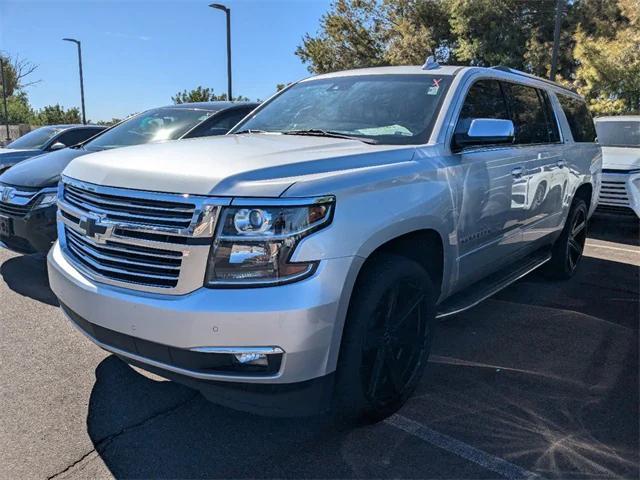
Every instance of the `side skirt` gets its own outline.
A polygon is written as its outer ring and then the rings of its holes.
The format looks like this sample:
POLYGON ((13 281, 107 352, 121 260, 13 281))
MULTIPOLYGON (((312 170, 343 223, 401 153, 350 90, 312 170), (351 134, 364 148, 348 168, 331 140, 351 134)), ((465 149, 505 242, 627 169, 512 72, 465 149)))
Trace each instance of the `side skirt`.
POLYGON ((473 307, 545 264, 551 257, 551 252, 549 248, 544 248, 525 258, 524 262, 520 262, 515 266, 509 266, 482 279, 470 286, 446 299, 438 306, 437 319, 443 319, 450 316, 464 311, 473 307))

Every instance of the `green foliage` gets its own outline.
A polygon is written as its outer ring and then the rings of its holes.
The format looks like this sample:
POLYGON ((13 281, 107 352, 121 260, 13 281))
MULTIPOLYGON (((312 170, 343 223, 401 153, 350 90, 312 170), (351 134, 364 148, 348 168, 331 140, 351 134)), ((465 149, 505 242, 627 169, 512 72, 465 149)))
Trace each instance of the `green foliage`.
MULTIPOLYGON (((3 66, 3 75, 5 83, 5 92, 8 97, 14 96, 27 87, 39 82, 38 80, 34 81, 29 79, 37 68, 37 66, 17 56, 13 58, 7 55, 0 54, 3 66)), ((2 75, 0 75, 0 94, 2 91, 1 84, 2 75)))
POLYGON ((65 110, 62 106, 56 104, 52 105, 46 106, 37 112, 31 122, 35 125, 44 125, 67 124, 76 124, 81 123, 79 108, 73 107, 65 110))
MULTIPOLYGON (((26 94, 24 88, 38 82, 34 81, 30 81, 28 77, 35 71, 37 67, 29 62, 18 57, 12 58, 7 55, 0 55, 3 66, 3 77, 0 75, 0 96, 2 92, 2 86, 1 81, 4 76, 4 89, 7 95, 7 116, 10 124, 24 124, 32 122, 34 113, 30 105, 26 94)), ((4 112, 4 105, 0 103, 0 117, 5 123, 4 112)))
POLYGON ((321 17, 320 21, 321 31, 315 38, 308 34, 303 39, 303 45, 297 48, 296 53, 304 62, 310 64, 309 70, 314 73, 320 73, 350 68, 381 65, 386 64, 384 57, 384 30, 379 0, 336 0, 332 5, 330 11, 321 17))
MULTIPOLYGON (((178 92, 175 96, 171 97, 174 104, 190 103, 195 102, 220 101, 225 101, 228 99, 226 92, 217 96, 212 88, 199 86, 197 88, 190 90, 183 90, 182 92, 178 92)), ((239 96, 233 97, 233 101, 247 101, 250 99, 241 95, 239 96)))
MULTIPOLYGON (((23 93, 18 93, 7 98, 7 112, 10 125, 11 124, 27 124, 31 122, 33 118, 33 111, 28 102, 27 96, 23 93)), ((4 115, 4 110, 1 111, 4 115)))
POLYGON ((95 122, 98 124, 96 125, 108 126, 112 126, 122 121, 122 119, 113 117, 111 120, 102 120, 95 122))
POLYGON ((631 113, 640 113, 640 0, 621 0, 620 5, 624 28, 620 28, 606 36, 595 36, 580 29, 576 34, 575 56, 579 64, 575 77, 575 84, 580 92, 588 101, 591 109, 596 115, 631 113))
MULTIPOLYGON (((321 19, 319 32, 314 35, 307 34, 295 52, 313 74, 345 69, 385 65, 422 64, 428 55, 434 55, 440 60, 448 63, 486 66, 505 65, 545 77, 549 76, 552 50, 556 0, 335 0, 321 19)), ((565 2, 561 27, 558 69, 558 75, 564 82, 577 87, 587 97, 594 112, 638 111, 638 85, 639 25, 636 18, 640 9, 640 0, 571 0, 565 2)))

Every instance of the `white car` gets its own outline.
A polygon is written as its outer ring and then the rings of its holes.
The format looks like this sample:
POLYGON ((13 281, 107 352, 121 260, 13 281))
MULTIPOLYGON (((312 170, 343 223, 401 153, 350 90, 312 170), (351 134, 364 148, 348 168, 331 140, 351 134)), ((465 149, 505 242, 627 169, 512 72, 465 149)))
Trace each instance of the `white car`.
POLYGON ((633 213, 640 218, 640 115, 623 116, 600 117, 595 120, 599 144, 602 146, 603 162, 603 169, 602 184, 598 202, 599 211, 614 213, 633 213))

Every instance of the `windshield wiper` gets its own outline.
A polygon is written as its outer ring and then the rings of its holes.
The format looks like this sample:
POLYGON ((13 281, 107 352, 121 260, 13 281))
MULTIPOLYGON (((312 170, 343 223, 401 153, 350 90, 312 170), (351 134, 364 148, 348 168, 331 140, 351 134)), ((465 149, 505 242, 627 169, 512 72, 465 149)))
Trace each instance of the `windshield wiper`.
POLYGON ((264 133, 272 133, 267 131, 258 129, 244 129, 246 130, 242 130, 235 132, 231 133, 233 134, 241 134, 264 133))
POLYGON ((365 143, 370 144, 378 144, 379 142, 373 139, 356 136, 349 135, 334 131, 318 129, 308 129, 304 130, 292 130, 281 132, 285 135, 303 135, 336 138, 355 140, 365 143))

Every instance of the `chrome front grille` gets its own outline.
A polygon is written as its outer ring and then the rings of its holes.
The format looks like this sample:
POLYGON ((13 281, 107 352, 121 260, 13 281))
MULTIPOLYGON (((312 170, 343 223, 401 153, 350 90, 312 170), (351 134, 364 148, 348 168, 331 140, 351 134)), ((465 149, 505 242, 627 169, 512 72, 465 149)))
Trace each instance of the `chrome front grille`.
POLYGON ((175 294, 184 294, 202 287, 216 220, 221 206, 229 203, 229 199, 220 199, 188 195, 156 193, 99 186, 64 178, 59 191, 59 210, 58 214, 60 243, 65 255, 82 274, 98 282, 142 291, 175 294))
POLYGON ((141 285, 175 288, 178 282, 182 260, 182 252, 166 250, 136 247, 114 241, 110 241, 103 245, 97 243, 69 228, 65 228, 67 247, 74 255, 75 259, 91 270, 96 272, 102 276, 116 279, 125 282, 131 282, 141 285))
POLYGON ((598 204, 601 205, 621 207, 629 207, 630 205, 629 199, 626 187, 627 175, 623 174, 605 174, 603 175, 599 197, 598 204))
POLYGON ((0 214, 10 215, 11 216, 22 217, 26 216, 33 206, 35 202, 34 201, 40 192, 40 190, 28 190, 20 189, 9 186, 0 185, 0 214))
POLYGON ((188 228, 192 222, 196 206, 192 203, 182 203, 139 198, 125 197, 92 191, 68 183, 64 190, 64 198, 67 203, 81 209, 103 215, 105 219, 117 222, 135 222, 148 225, 167 227, 188 228))

